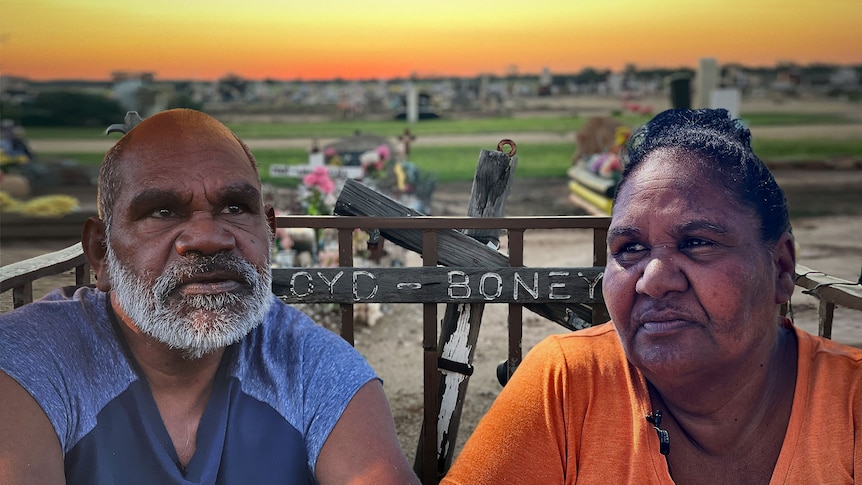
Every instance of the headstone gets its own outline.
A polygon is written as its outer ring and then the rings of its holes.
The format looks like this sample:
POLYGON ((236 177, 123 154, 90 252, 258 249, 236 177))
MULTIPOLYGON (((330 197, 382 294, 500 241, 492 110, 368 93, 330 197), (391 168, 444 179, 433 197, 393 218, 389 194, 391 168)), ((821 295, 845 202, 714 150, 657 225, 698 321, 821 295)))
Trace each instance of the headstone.
MULTIPOLYGON (((297 165, 275 164, 270 165, 269 172, 270 177, 287 177, 302 178, 313 172, 316 167, 324 164, 318 165, 297 165)), ((364 174, 364 169, 360 166, 338 166, 326 165, 330 177, 335 181, 350 179, 361 179, 364 174)))
POLYGON ((709 107, 714 109, 719 108, 727 109, 733 119, 739 118, 741 99, 740 90, 736 88, 723 88, 713 90, 711 94, 709 107))
POLYGON ((325 157, 322 152, 313 152, 309 154, 308 165, 311 167, 315 167, 324 165, 325 157))
POLYGON ((415 85, 413 83, 409 83, 407 87, 406 100, 406 116, 408 123, 416 123, 419 117, 418 100, 418 92, 415 85))
POLYGON ((696 100, 694 108, 705 108, 710 107, 711 98, 711 94, 718 86, 719 71, 716 59, 712 58, 702 58, 699 62, 699 67, 696 78, 696 100))
POLYGON ((538 94, 541 96, 546 96, 551 94, 553 79, 551 72, 548 67, 543 68, 539 78, 539 83, 538 94))
POLYGON ((691 109, 691 81, 688 75, 678 73, 671 76, 670 83, 670 89, 671 107, 675 109, 691 109))

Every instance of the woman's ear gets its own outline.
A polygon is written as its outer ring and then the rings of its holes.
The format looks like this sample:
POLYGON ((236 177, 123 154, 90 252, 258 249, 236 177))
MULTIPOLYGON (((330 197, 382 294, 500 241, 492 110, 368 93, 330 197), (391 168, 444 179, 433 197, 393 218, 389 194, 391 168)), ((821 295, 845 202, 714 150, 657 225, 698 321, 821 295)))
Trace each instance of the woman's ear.
POLYGON ((796 264, 795 243, 793 235, 789 232, 785 232, 776 244, 774 248, 773 258, 776 265, 777 276, 776 281, 776 304, 782 304, 790 300, 795 288, 796 276, 795 268, 796 264))
POLYGON ((96 276, 96 285, 99 290, 107 292, 111 287, 110 278, 107 269, 106 254, 107 250, 106 233, 106 229, 103 221, 96 217, 90 217, 85 222, 82 232, 82 246, 84 255, 96 276))

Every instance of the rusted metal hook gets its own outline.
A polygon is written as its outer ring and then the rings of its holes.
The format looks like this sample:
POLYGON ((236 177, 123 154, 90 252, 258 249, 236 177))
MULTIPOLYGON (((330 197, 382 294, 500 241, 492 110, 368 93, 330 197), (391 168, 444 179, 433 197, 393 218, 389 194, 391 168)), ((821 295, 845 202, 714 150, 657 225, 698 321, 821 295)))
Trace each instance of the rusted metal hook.
POLYGON ((114 132, 118 132, 123 134, 127 133, 139 123, 143 120, 136 111, 128 111, 125 116, 123 124, 113 124, 108 127, 105 134, 108 135, 114 132))
POLYGON ((507 145, 510 147, 510 152, 506 153, 510 158, 515 156, 517 149, 516 143, 509 139, 503 139, 498 143, 497 148, 498 151, 503 152, 503 147, 507 145))

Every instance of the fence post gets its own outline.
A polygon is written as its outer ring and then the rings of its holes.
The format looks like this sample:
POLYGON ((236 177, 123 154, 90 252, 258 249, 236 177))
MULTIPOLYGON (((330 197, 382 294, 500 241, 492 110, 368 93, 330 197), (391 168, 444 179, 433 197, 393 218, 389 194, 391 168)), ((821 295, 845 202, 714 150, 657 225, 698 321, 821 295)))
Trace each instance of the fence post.
MULTIPOLYGON (((451 465, 467 387, 472 370, 472 363, 484 308, 484 304, 447 304, 441 327, 440 339, 437 349, 439 375, 437 406, 438 410, 437 420, 423 423, 414 464, 414 469, 421 478, 429 476, 423 456, 428 453, 425 436, 431 432, 427 427, 436 425, 436 446, 435 453, 437 460, 435 473, 438 481, 444 475, 451 465)), ((517 160, 514 143, 506 141, 511 148, 510 155, 499 151, 481 150, 467 213, 468 217, 499 217, 504 215, 505 205, 517 160)), ((499 246, 499 229, 466 230, 465 233, 485 244, 499 246)))

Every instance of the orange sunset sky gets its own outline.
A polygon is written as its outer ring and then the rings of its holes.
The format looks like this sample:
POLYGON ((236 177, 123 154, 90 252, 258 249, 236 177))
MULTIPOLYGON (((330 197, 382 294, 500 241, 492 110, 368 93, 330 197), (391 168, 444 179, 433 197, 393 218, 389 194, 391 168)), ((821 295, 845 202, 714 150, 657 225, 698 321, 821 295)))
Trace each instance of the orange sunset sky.
POLYGON ((516 68, 518 73, 538 73, 545 67, 556 73, 575 73, 586 67, 620 69, 631 62, 639 67, 695 67, 700 57, 715 57, 720 64, 737 62, 753 66, 772 66, 779 62, 862 64, 862 0, 430 0, 421 2, 385 0, 150 0, 142 2, 119 0, 0 0, 0 73, 38 79, 107 79, 113 70, 154 71, 158 79, 210 80, 231 72, 250 79, 349 79, 441 75, 473 76, 482 73, 505 74, 516 68))

